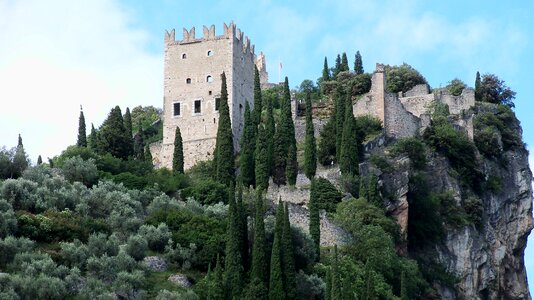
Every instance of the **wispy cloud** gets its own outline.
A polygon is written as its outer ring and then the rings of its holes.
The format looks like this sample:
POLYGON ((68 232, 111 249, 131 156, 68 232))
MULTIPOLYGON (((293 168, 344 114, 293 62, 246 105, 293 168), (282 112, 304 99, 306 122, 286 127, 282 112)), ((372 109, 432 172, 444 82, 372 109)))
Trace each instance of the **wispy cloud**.
POLYGON ((0 32, 0 79, 1 84, 0 97, 4 107, 0 113, 0 125, 3 129, 0 133, 0 144, 11 146, 16 144, 16 135, 21 132, 26 147, 33 161, 39 153, 45 157, 57 154, 69 144, 75 144, 79 106, 83 105, 89 129, 90 122, 101 123, 112 106, 120 104, 122 108, 140 104, 160 105, 162 92, 161 85, 162 64, 160 56, 147 53, 143 50, 148 37, 144 31, 131 29, 128 15, 113 1, 95 0, 79 5, 67 0, 37 1, 8 1, 0 2, 0 17, 2 28, 0 32))

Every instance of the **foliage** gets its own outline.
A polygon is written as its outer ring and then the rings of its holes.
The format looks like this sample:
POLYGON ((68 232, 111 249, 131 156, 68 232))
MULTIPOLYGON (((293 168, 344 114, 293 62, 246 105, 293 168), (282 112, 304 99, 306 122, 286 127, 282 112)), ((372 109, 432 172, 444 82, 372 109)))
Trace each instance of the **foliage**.
POLYGON ((132 235, 128 238, 125 250, 127 254, 131 256, 133 258, 138 261, 142 260, 145 256, 145 252, 146 252, 148 248, 148 244, 146 238, 138 234, 136 235, 132 235))
POLYGON ((266 287, 268 283, 268 274, 269 266, 266 246, 266 242, 264 218, 264 200, 261 191, 258 191, 255 202, 254 230, 252 251, 251 282, 255 280, 259 281, 266 287))
POLYGON ((518 134, 519 122, 516 118, 513 112, 509 107, 502 105, 498 105, 496 111, 497 112, 485 112, 477 114, 474 119, 474 130, 475 128, 474 138, 475 144, 478 150, 487 157, 492 157, 499 158, 503 151, 507 151, 513 149, 520 149, 523 145, 521 141, 521 136, 518 134))
POLYGON ((304 155, 305 159, 304 166, 304 171, 307 177, 311 179, 315 176, 317 165, 317 150, 314 132, 314 127, 312 117, 312 111, 311 98, 309 92, 306 96, 306 126, 305 147, 305 151, 304 155))
POLYGON ((152 106, 137 106, 132 109, 131 113, 132 125, 132 132, 138 132, 141 128, 144 129, 150 128, 154 122, 156 122, 160 117, 158 116, 162 113, 161 109, 156 108, 152 106))
POLYGON ((284 288, 284 282, 282 266, 283 262, 282 251, 282 231, 281 224, 283 216, 283 209, 280 203, 276 215, 277 219, 276 221, 277 225, 275 230, 273 243, 272 248, 270 267, 269 280, 269 299, 271 300, 286 299, 286 294, 284 288))
POLYGON ((146 160, 145 153, 145 144, 143 135, 145 135, 141 127, 140 130, 135 134, 134 139, 134 159, 140 161, 144 161, 146 160))
POLYGON ((97 146, 97 150, 99 154, 103 154, 108 153, 117 158, 126 159, 133 153, 133 145, 131 141, 131 134, 127 134, 124 124, 123 117, 119 106, 112 109, 107 118, 102 125, 98 133, 97 146))
POLYGON ((222 85, 221 86, 221 96, 219 110, 219 117, 216 142, 214 160, 215 174, 216 180, 227 185, 231 182, 234 182, 234 152, 233 139, 228 102, 228 96, 226 78, 224 71, 221 76, 222 85))
POLYGON ((477 70, 475 82, 475 100, 477 101, 481 101, 481 79, 480 74, 477 70))
POLYGON ((77 181, 82 183, 87 186, 90 186, 95 183, 98 177, 97 168, 94 159, 90 158, 87 160, 82 159, 80 156, 74 156, 76 157, 67 158, 64 162, 61 168, 64 176, 70 183, 77 181))
POLYGON ((142 225, 139 229, 137 233, 146 239, 148 247, 151 250, 160 252, 164 250, 166 245, 167 245, 172 236, 168 226, 164 223, 161 223, 156 226, 150 225, 142 225))
POLYGON ((244 272, 243 260, 241 256, 240 225, 239 215, 236 202, 234 188, 231 184, 229 194, 229 213, 228 217, 225 255, 225 266, 224 279, 228 297, 231 298, 236 298, 240 296, 242 287, 244 280, 244 272))
POLYGON ((386 75, 387 89, 389 92, 396 93, 401 91, 406 92, 413 88, 415 86, 419 84, 427 84, 426 79, 416 70, 411 66, 405 63, 401 64, 403 65, 397 66, 385 66, 386 75))
POLYGON ((268 187, 270 165, 268 159, 268 148, 267 131, 261 123, 258 127, 258 133, 256 146, 255 153, 255 168, 256 188, 259 190, 266 190, 268 187))
POLYGON ((202 204, 214 204, 219 202, 228 203, 228 191, 225 185, 215 181, 208 179, 206 180, 197 182, 195 185, 189 187, 182 190, 181 195, 184 200, 191 197, 202 204))
POLYGON ((461 181, 466 185, 472 188, 477 192, 480 192, 481 177, 481 173, 478 169, 478 161, 476 155, 476 148, 473 143, 466 134, 457 130, 449 123, 444 119, 439 118, 433 121, 432 125, 426 128, 423 134, 424 141, 436 151, 447 157, 452 167, 459 173, 461 181))
POLYGON ((4 238, 7 236, 12 235, 16 232, 17 228, 17 220, 11 204, 4 199, 0 199, 0 238, 4 238))
POLYGON ((184 156, 183 149, 182 138, 179 126, 176 126, 174 143, 173 158, 173 171, 179 173, 184 173, 184 156))
POLYGON ((512 108, 515 106, 513 100, 515 99, 516 93, 507 86, 506 86, 504 81, 500 79, 494 74, 484 74, 481 81, 480 86, 479 95, 480 93, 480 101, 488 102, 498 104, 502 104, 512 108))
POLYGON ((310 193, 309 208, 309 229, 310 235, 314 243, 314 250, 317 261, 320 257, 320 219, 319 204, 318 202, 320 194, 317 191, 317 179, 312 179, 312 188, 310 193))
POLYGON ((87 143, 86 128, 85 120, 83 112, 83 110, 80 110, 79 122, 78 131, 77 146, 82 147, 87 147, 87 143))
POLYGON ((454 96, 459 96, 463 93, 462 92, 467 86, 464 82, 457 78, 456 78, 452 80, 451 80, 446 87, 447 90, 454 96))
POLYGON ((317 205, 318 209, 324 209, 329 212, 332 212, 336 210, 336 205, 341 201, 342 195, 331 182, 322 177, 318 177, 313 180, 312 181, 310 193, 310 199, 314 197, 314 200, 317 205))
POLYGON ((359 51, 357 51, 355 55, 354 72, 357 74, 363 74, 364 72, 362 60, 362 57, 359 51))
POLYGON ((3 239, 0 239, 0 266, 4 267, 12 261, 18 253, 24 253, 32 251, 35 243, 26 237, 16 238, 12 236, 8 236, 3 239))
POLYGON ((335 160, 336 143, 336 139, 334 139, 336 127, 335 126, 335 119, 331 118, 325 125, 320 133, 320 137, 319 140, 317 153, 318 161, 324 166, 328 166, 332 164, 335 160))
MULTIPOLYGON (((254 98, 253 111, 251 112, 251 116, 252 124, 254 124, 254 128, 256 128, 261 122, 262 116, 262 112, 264 104, 262 101, 262 93, 260 83, 259 72, 256 65, 255 65, 254 70, 254 98)), ((245 118, 245 122, 246 124, 246 120, 245 118)), ((245 103, 248 104, 248 102, 245 103)))
POLYGON ((342 137, 340 146, 339 163, 340 170, 342 174, 358 174, 358 168, 359 162, 358 151, 359 145, 357 135, 355 120, 353 115, 352 108, 350 99, 347 99, 345 111, 345 121, 343 122, 342 137))
POLYGON ((282 265, 284 288, 287 298, 292 299, 296 299, 296 276, 295 253, 292 231, 290 225, 289 212, 289 208, 287 203, 280 202, 279 205, 283 205, 283 215, 281 243, 281 249, 282 265))
POLYGON ((292 186, 296 185, 296 180, 298 172, 297 152, 296 145, 295 143, 290 143, 288 149, 287 159, 286 166, 286 173, 287 183, 292 186))
MULTIPOLYGON (((240 163, 240 175, 241 181, 244 186, 248 187, 255 184, 255 156, 256 141, 255 130, 258 126, 254 124, 255 120, 251 114, 250 107, 247 101, 245 104, 244 121, 243 136, 241 142, 241 152, 239 157, 240 163)), ((259 109, 261 110, 261 92, 257 92, 259 93, 259 99, 257 105, 260 105, 259 109)), ((258 113, 258 124, 261 117, 261 114, 258 113)), ((256 113, 256 107, 253 113, 256 113)))
POLYGON ((425 154, 426 150, 425 146, 419 138, 413 137, 408 138, 403 138, 398 140, 392 147, 391 152, 394 155, 398 155, 403 154, 407 155, 410 159, 411 166, 416 170, 420 170, 424 168, 426 164, 426 156, 425 154))

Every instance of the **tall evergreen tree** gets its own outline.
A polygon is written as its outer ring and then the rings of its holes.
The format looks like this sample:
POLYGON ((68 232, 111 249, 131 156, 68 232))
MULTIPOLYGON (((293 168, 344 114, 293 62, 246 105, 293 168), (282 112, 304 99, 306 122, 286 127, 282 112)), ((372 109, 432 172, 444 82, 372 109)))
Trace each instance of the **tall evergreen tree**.
POLYGON ((324 294, 324 299, 327 300, 331 300, 332 288, 332 273, 331 268, 327 268, 326 272, 325 285, 326 283, 324 294))
POLYGON ((290 143, 288 149, 287 161, 286 166, 286 173, 287 183, 292 186, 296 185, 296 181, 298 173, 298 169, 297 154, 296 143, 290 143))
POLYGON ((233 183, 230 183, 229 194, 229 207, 228 224, 226 241, 225 260, 225 267, 224 278, 227 291, 228 299, 240 298, 243 283, 243 263, 241 258, 240 230, 240 223, 238 211, 235 198, 235 191, 233 183))
POLYGON ((251 115, 250 108, 248 102, 245 103, 244 123, 243 136, 241 142, 241 153, 239 157, 240 161, 240 170, 241 182, 247 187, 255 184, 255 169, 254 165, 255 161, 254 159, 255 145, 255 128, 257 128, 251 115))
POLYGON ((475 100, 477 101, 481 101, 481 79, 480 74, 477 70, 475 84, 475 100))
POLYGON ((124 126, 122 114, 119 106, 112 109, 97 135, 97 152, 101 154, 109 153, 117 158, 126 159, 131 154, 130 149, 131 149, 130 136, 126 135, 126 131, 124 126))
POLYGON ((145 160, 151 163, 152 165, 153 161, 152 154, 151 155, 150 147, 151 146, 147 145, 145 147, 145 160))
POLYGON ((227 185, 235 181, 234 166, 234 153, 233 140, 230 116, 228 102, 228 96, 226 78, 224 71, 221 76, 222 85, 221 86, 221 95, 219 109, 219 118, 214 161, 215 177, 218 181, 227 185))
POLYGON ((362 60, 362 57, 359 51, 357 51, 355 57, 355 59, 354 70, 357 75, 365 73, 364 72, 362 60))
POLYGON ((255 128, 259 125, 261 121, 261 117, 263 108, 261 88, 260 83, 259 72, 256 66, 254 68, 254 106, 252 116, 254 126, 255 125, 254 129, 255 128))
POLYGON ((332 279, 331 288, 331 298, 332 300, 336 299, 340 299, 341 293, 341 286, 339 270, 338 252, 337 245, 334 245, 334 256, 332 264, 332 271, 331 275, 332 279))
POLYGON ((11 170, 11 175, 10 177, 15 179, 21 176, 22 176, 23 172, 28 168, 29 164, 29 160, 24 148, 22 141, 21 135, 19 133, 18 138, 18 144, 15 150, 12 163, 10 168, 11 170))
POLYGON ((358 174, 358 142, 354 116, 352 110, 352 102, 349 97, 347 100, 347 105, 345 108, 345 120, 342 133, 342 139, 340 155, 339 162, 340 170, 342 174, 350 174, 354 175, 358 174))
POLYGON ((88 147, 93 150, 96 150, 97 146, 97 133, 95 128, 93 124, 91 122, 91 131, 88 138, 88 147))
POLYGON ((173 171, 179 173, 184 173, 184 160, 183 145, 181 133, 179 126, 176 126, 175 133, 174 145, 173 158, 173 171))
POLYGON ((254 233, 253 241, 251 275, 251 282, 257 279, 262 282, 265 287, 267 287, 269 282, 268 278, 269 270, 268 259, 266 249, 266 242, 264 218, 264 201, 261 190, 257 190, 257 195, 255 203, 254 233))
POLYGON ((291 112, 291 103, 287 76, 285 79, 283 97, 281 100, 281 109, 279 121, 276 127, 276 131, 274 137, 274 159, 273 182, 278 185, 285 184, 286 182, 286 171, 288 152, 290 140, 291 129, 290 127, 292 123, 291 112))
POLYGON ((269 296, 269 300, 281 300, 286 298, 283 281, 282 260, 282 243, 283 227, 284 213, 283 204, 279 201, 276 217, 276 222, 271 256, 270 271, 269 296))
POLYGON ((273 142, 275 134, 275 122, 273 112, 273 104, 270 98, 268 96, 266 99, 266 112, 265 131, 265 135, 267 143, 267 151, 268 173, 267 178, 273 174, 274 164, 274 142, 273 142))
POLYGON ((339 53, 336 58, 335 64, 333 72, 333 78, 334 80, 337 79, 337 75, 341 72, 342 65, 341 67, 341 57, 339 53))
POLYGON ((406 284, 405 272, 403 270, 401 274, 400 293, 400 300, 410 300, 407 289, 406 284))
POLYGON ((284 214, 281 245, 282 245, 282 257, 283 275, 284 289, 286 293, 287 299, 295 299, 297 295, 297 291, 296 272, 294 252, 293 244, 292 240, 290 224, 288 202, 283 204, 284 210, 284 214))
POLYGON ((23 143, 22 140, 20 133, 18 136, 18 140, 17 147, 23 147, 23 143))
POLYGON ((132 119, 129 107, 127 107, 124 115, 123 118, 125 133, 126 136, 128 137, 129 145, 128 149, 129 155, 133 155, 133 144, 132 125, 132 119))
POLYGON ((343 128, 346 116, 345 117, 346 101, 346 97, 344 92, 343 94, 342 88, 338 87, 335 92, 334 99, 335 100, 334 107, 336 127, 336 137, 335 135, 336 143, 336 159, 339 163, 341 152, 341 148, 343 128))
POLYGON ((372 174, 369 178, 368 189, 368 201, 378 206, 378 207, 382 207, 382 203, 379 192, 378 187, 378 178, 376 175, 372 174))
POLYGON ((37 161, 37 165, 41 165, 42 163, 42 159, 41 155, 39 155, 37 161))
POLYGON ((368 202, 369 198, 369 194, 368 181, 368 177, 360 177, 359 192, 359 197, 367 200, 368 202))
POLYGON ((240 251, 244 269, 245 272, 249 270, 250 266, 250 258, 248 244, 248 229, 247 214, 245 208, 243 204, 243 188, 242 183, 238 184, 236 205, 237 209, 239 224, 239 235, 240 251))
POLYGON ((348 60, 347 56, 345 52, 342 53, 341 64, 341 71, 349 71, 349 67, 348 60))
POLYGON ((306 175, 310 180, 314 177, 316 173, 317 163, 317 153, 316 142, 314 132, 314 128, 312 116, 312 107, 310 93, 306 93, 306 128, 304 156, 304 171, 306 175))
POLYGON ((311 183, 310 195, 309 208, 309 229, 310 235, 314 243, 314 247, 316 255, 316 261, 319 261, 320 257, 320 219, 318 199, 318 195, 319 191, 317 189, 316 180, 312 178, 311 183))
POLYGON ((208 293, 207 299, 212 300, 224 300, 225 298, 224 291, 226 290, 224 289, 223 274, 222 265, 219 254, 217 255, 216 266, 214 272, 213 281, 209 284, 208 293))
POLYGON ((135 136, 134 137, 134 159, 135 159, 139 161, 145 161, 145 150, 144 152, 145 147, 144 138, 143 139, 144 133, 142 128, 139 124, 139 129, 135 136))
POLYGON ((78 134, 77 142, 77 146, 82 147, 87 147, 87 143, 86 128, 85 120, 82 108, 80 107, 79 123, 78 134))
POLYGON ((268 188, 269 180, 269 172, 271 168, 269 164, 268 150, 268 146, 269 142, 266 135, 268 133, 261 123, 258 127, 258 132, 255 153, 255 169, 256 189, 259 191, 263 191, 268 188))
POLYGON ((327 57, 325 56, 323 69, 322 74, 322 82, 331 80, 330 75, 330 71, 328 67, 327 57))

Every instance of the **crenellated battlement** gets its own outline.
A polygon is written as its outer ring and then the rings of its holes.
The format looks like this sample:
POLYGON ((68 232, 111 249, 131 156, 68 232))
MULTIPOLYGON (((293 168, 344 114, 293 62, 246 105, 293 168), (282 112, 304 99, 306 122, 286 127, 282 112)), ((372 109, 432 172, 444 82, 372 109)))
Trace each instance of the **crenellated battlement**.
POLYGON ((241 29, 237 28, 232 20, 229 24, 223 23, 223 35, 216 35, 215 25, 211 25, 209 28, 203 24, 203 34, 201 38, 197 38, 195 34, 195 28, 194 26, 189 29, 183 28, 183 36, 181 40, 176 40, 175 29, 165 31, 164 41, 166 46, 175 45, 182 45, 207 41, 211 41, 221 39, 234 39, 239 46, 240 44, 243 53, 249 53, 255 56, 255 47, 241 29))

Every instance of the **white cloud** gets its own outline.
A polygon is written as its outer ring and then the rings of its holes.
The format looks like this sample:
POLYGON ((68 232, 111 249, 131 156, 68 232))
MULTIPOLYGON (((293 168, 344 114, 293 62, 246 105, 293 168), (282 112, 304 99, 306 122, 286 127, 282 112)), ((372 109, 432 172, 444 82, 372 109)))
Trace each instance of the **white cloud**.
POLYGON ((103 121, 112 106, 120 105, 123 110, 126 106, 147 105, 162 106, 162 55, 148 53, 144 49, 148 40, 146 32, 131 28, 129 17, 114 1, 101 0, 84 2, 83 5, 66 0, 40 1, 36 0, 22 1, 8 1, 0 2, 0 79, 0 99, 2 106, 0 113, 0 144, 9 147, 16 145, 17 134, 21 133, 27 151, 34 162, 40 153, 44 158, 58 154, 67 146, 76 142, 79 106, 83 105, 88 129, 93 121, 97 127, 103 121))

